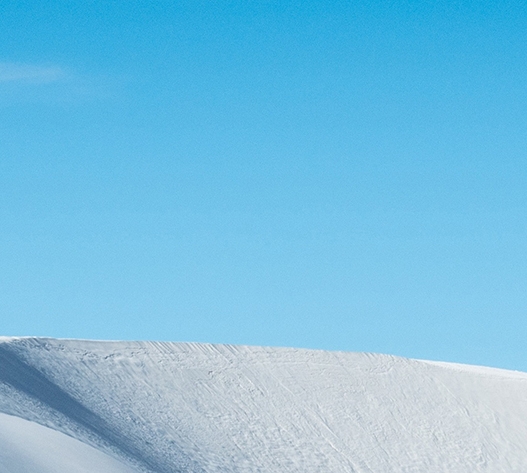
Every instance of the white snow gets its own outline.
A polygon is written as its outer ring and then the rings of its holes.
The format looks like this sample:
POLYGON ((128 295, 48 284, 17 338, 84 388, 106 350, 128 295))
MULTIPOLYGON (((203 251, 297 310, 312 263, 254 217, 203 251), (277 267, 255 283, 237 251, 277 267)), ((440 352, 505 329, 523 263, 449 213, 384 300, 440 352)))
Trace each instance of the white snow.
MULTIPOLYGON (((31 421, 18 429, 19 438, 27 432, 28 445, 34 428, 47 429, 39 438, 52 439, 57 463, 66 457, 70 448, 96 448, 105 460, 122 462, 101 469, 78 453, 79 466, 32 467, 31 473, 142 471, 161 473, 193 472, 216 473, 434 473, 527 472, 527 373, 407 359, 383 355, 275 348, 180 343, 104 342, 24 338, 0 340, 0 412, 16 417, 18 422, 31 421), (92 470, 83 469, 85 463, 94 465, 92 470)), ((17 465, 30 461, 52 461, 51 456, 6 448, 14 417, 0 416, 0 452, 18 452, 1 455, 6 473, 25 473, 17 465)))
POLYGON ((64 434, 20 418, 0 413, 0 472, 5 473, 54 473, 63 472, 90 473, 95 471, 107 473, 137 473, 137 471, 98 450, 64 434))

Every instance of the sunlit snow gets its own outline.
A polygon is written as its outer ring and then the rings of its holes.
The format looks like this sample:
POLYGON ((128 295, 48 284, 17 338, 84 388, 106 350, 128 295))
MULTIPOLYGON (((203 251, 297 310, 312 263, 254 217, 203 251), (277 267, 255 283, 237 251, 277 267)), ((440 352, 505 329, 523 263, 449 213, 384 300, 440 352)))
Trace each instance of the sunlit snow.
POLYGON ((413 360, 383 355, 291 349, 179 343, 101 342, 25 338, 0 340, 0 424, 0 470, 4 473, 96 472, 207 473, 342 473, 527 472, 527 373, 413 360))

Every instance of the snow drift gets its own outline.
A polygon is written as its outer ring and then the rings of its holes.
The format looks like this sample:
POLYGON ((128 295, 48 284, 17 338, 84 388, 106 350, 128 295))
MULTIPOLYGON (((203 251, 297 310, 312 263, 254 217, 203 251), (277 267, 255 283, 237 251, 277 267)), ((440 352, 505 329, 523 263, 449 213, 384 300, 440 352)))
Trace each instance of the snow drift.
POLYGON ((105 342, 27 338, 11 339, 0 339, 0 470, 4 473, 130 473, 134 472, 167 473, 344 473, 527 472, 527 373, 414 360, 382 355, 291 349, 179 343, 105 342))

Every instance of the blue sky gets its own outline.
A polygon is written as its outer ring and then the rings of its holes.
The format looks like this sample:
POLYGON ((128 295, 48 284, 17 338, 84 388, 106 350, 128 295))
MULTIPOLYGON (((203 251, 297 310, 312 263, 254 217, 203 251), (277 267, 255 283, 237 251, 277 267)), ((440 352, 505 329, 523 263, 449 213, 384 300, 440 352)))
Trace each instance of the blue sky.
POLYGON ((270 1, 5 1, 0 6, 0 323, 2 334, 105 339, 147 339, 289 346, 384 353, 527 370, 527 45, 526 36, 527 4, 517 1, 274 2, 270 1))

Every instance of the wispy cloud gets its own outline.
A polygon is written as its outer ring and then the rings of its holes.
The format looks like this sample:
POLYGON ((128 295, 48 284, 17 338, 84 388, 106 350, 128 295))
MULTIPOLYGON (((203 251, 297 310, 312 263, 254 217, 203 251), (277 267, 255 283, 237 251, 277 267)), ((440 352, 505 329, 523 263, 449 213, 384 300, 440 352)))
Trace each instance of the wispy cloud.
POLYGON ((0 83, 7 83, 45 84, 58 81, 66 76, 66 72, 61 68, 57 66, 44 66, 19 63, 5 63, 0 62, 0 83))

